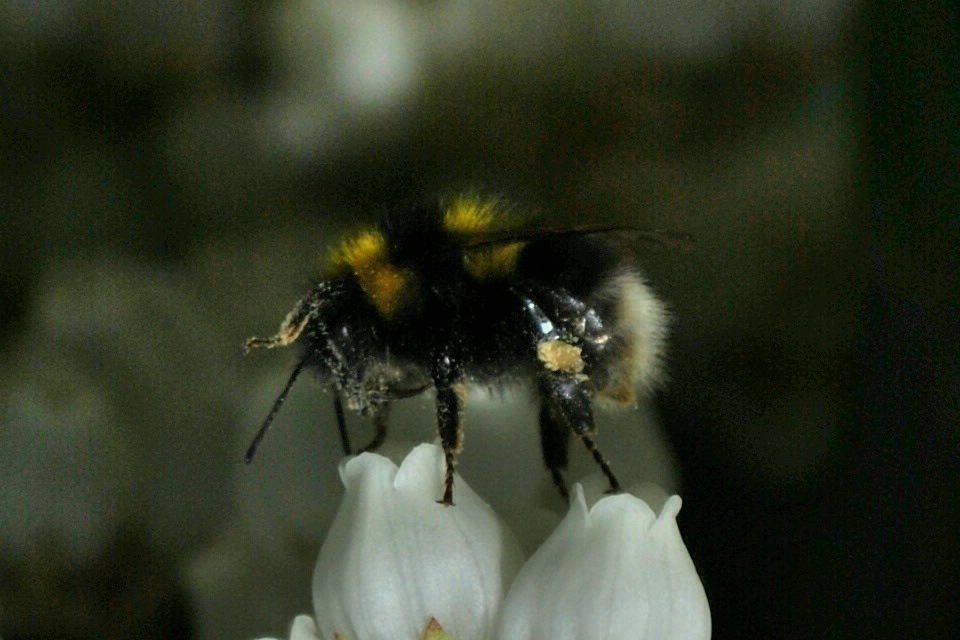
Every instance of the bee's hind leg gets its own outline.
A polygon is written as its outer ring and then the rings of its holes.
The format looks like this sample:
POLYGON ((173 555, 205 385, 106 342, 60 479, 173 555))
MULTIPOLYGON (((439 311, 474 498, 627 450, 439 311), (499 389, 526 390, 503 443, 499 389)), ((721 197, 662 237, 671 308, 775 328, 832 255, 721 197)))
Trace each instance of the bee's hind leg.
POLYGON ((571 430, 565 422, 556 419, 551 403, 544 397, 541 401, 539 425, 540 429, 540 438, 543 460, 552 477, 553 483, 565 502, 569 502, 569 493, 562 472, 567 466, 569 442, 571 430))
MULTIPOLYGON (((557 428, 565 428, 577 435, 607 478, 609 485, 608 493, 620 492, 620 485, 608 462, 598 449, 592 437, 595 433, 591 397, 583 381, 576 376, 559 373, 550 373, 543 376, 541 386, 544 406, 541 412, 541 435, 545 458, 556 483, 559 469, 552 468, 545 442, 543 416, 548 413, 551 420, 560 423, 557 428)), ((567 451, 563 450, 563 458, 557 456, 554 461, 565 461, 567 451)))
POLYGON ((597 448, 592 438, 595 431, 588 378, 582 374, 585 366, 582 356, 582 348, 566 340, 555 323, 539 305, 522 290, 517 289, 517 294, 529 323, 529 332, 536 345, 536 354, 544 369, 540 375, 541 413, 541 443, 545 462, 561 495, 568 499, 568 493, 560 471, 567 463, 566 439, 571 431, 579 437, 609 481, 609 493, 619 492, 620 485, 606 460, 597 448))

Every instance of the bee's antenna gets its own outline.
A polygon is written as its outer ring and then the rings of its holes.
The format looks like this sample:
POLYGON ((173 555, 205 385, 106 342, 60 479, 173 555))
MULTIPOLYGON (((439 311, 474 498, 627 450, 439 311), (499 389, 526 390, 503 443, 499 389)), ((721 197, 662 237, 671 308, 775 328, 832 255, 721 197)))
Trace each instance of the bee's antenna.
POLYGON ((260 444, 285 400, 287 395, 306 363, 305 359, 299 362, 293 371, 283 390, 275 401, 271 410, 253 439, 247 450, 245 457, 245 462, 249 464, 252 460, 260 444))

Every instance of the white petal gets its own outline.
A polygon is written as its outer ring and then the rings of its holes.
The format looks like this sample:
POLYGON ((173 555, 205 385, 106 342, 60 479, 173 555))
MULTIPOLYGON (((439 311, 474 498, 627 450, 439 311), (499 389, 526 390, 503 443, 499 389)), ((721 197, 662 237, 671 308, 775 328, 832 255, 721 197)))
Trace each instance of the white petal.
POLYGON ((448 634, 457 640, 481 640, 492 636, 500 602, 521 561, 519 544, 492 511, 459 477, 455 486, 453 508, 438 504, 444 472, 443 452, 434 445, 419 445, 407 456, 400 468, 382 456, 364 453, 346 463, 341 471, 347 493, 322 549, 314 576, 314 602, 320 636, 330 640, 337 631, 349 640, 420 640, 431 617, 436 618, 448 634))
POLYGON ((641 499, 625 494, 605 497, 588 511, 581 486, 575 484, 570 511, 560 526, 528 562, 513 583, 504 605, 500 636, 504 640, 643 640, 702 640, 710 637, 711 627, 708 603, 698 576, 681 538, 675 519, 682 503, 678 496, 670 497, 658 518, 641 499))
MULTIPOLYGON (((321 640, 317 633, 316 624, 312 617, 305 615, 299 615, 294 619, 289 636, 290 640, 321 640)), ((262 638, 258 640, 277 640, 272 638, 262 638)))
POLYGON ((316 624, 311 616, 301 615, 295 618, 291 629, 290 640, 319 640, 316 624))

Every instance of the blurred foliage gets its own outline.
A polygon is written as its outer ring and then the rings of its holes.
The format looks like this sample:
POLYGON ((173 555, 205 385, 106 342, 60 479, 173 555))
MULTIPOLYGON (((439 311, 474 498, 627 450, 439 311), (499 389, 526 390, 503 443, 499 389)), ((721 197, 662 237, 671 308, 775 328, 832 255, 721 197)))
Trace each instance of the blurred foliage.
MULTIPOLYGON (((492 190, 558 224, 581 220, 621 222, 694 233, 698 247, 689 255, 656 248, 641 255, 655 288, 671 303, 675 316, 670 388, 660 401, 683 475, 683 530, 712 602, 716 637, 953 637, 956 631, 957 501, 957 364, 956 283, 958 86, 956 24, 944 2, 911 9, 868 2, 856 12, 844 3, 710 3, 668 11, 666 3, 493 3, 204 0, 135 3, 74 1, 5 4, 0 15, 0 329, 4 459, 47 470, 63 455, 78 469, 107 464, 66 444, 115 437, 122 442, 130 494, 102 551, 79 560, 41 539, 26 556, 0 547, 0 632, 6 637, 119 637, 123 615, 97 615, 116 606, 143 621, 138 637, 215 637, 203 619, 189 625, 179 583, 205 547, 237 536, 233 487, 244 435, 262 408, 262 381, 279 379, 284 362, 252 364, 239 358, 241 339, 273 326, 322 263, 322 250, 333 234, 394 204, 467 187, 492 190), (33 437, 27 429, 50 429, 55 454, 18 444, 33 437), (93 396, 106 418, 70 419, 93 396), (66 398, 53 418, 40 397, 66 398), (29 628, 46 608, 58 609, 42 626, 29 628)), ((276 611, 230 633, 280 633, 293 611, 276 611)), ((222 604, 261 614, 252 591, 222 604)), ((290 564, 311 556, 293 526, 290 564)), ((262 553, 260 542, 243 541, 244 553, 262 553)))

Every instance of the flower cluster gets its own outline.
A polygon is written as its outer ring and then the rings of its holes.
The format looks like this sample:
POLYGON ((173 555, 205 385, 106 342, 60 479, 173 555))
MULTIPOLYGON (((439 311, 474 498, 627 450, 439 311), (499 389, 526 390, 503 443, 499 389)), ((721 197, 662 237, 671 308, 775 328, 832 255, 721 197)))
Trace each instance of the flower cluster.
POLYGON ((604 497, 589 508, 581 485, 574 485, 569 512, 556 530, 525 564, 516 538, 495 514, 461 479, 456 486, 457 507, 447 509, 435 503, 443 474, 443 454, 434 444, 415 447, 399 468, 383 456, 366 453, 348 461, 340 471, 347 490, 337 516, 321 550, 314 577, 315 620, 305 615, 295 618, 290 640, 579 640, 586 637, 607 640, 707 640, 711 634, 711 619, 705 593, 675 523, 682 502, 678 496, 669 497, 658 516, 643 500, 627 494, 604 497))

